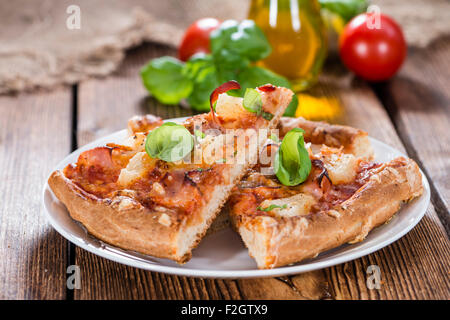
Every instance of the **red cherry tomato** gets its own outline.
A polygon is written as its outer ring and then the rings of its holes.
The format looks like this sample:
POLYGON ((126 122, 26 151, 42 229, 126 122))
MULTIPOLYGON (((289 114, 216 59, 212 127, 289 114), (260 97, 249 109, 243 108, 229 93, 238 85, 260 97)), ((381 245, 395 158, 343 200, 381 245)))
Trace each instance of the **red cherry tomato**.
POLYGON ((396 73, 404 61, 407 51, 406 43, 401 29, 396 22, 384 14, 380 14, 379 19, 379 23, 377 26, 377 18, 374 13, 359 14, 347 24, 340 36, 339 43, 339 49, 341 58, 344 64, 357 75, 369 81, 382 81, 388 79, 396 73))
POLYGON ((203 18, 198 20, 188 27, 183 37, 181 44, 179 48, 179 57, 181 61, 186 61, 193 55, 200 52, 209 53, 210 51, 210 41, 209 37, 210 33, 220 25, 220 21, 214 18, 203 18))

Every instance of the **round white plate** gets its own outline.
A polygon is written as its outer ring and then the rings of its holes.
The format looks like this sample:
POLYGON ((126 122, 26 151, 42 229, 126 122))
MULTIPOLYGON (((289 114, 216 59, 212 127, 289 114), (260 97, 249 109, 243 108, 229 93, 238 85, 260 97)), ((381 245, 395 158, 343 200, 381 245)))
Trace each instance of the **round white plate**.
MULTIPOLYGON (((390 222, 373 230, 364 241, 356 244, 341 246, 323 253, 314 259, 310 259, 294 265, 267 270, 259 270, 241 241, 239 235, 230 229, 220 231, 206 237, 193 252, 193 257, 188 263, 181 265, 169 260, 156 258, 130 251, 124 250, 102 242, 87 233, 81 225, 70 218, 69 214, 64 205, 54 196, 46 182, 43 192, 43 203, 47 217, 52 226, 64 237, 78 246, 97 255, 117 262, 135 267, 153 271, 186 276, 224 278, 241 278, 278 276, 306 272, 339 264, 364 256, 382 248, 397 240, 413 228, 421 219, 425 213, 430 201, 430 189, 427 179, 422 173, 423 178, 424 192, 422 196, 407 204, 394 216, 390 222)), ((126 130, 122 130, 88 144, 72 153, 59 163, 54 170, 63 169, 67 164, 76 162, 80 152, 111 142, 121 143, 126 135, 126 130)), ((386 162, 398 156, 404 156, 401 152, 371 137, 370 139, 375 152, 377 161, 386 162)), ((185 118, 177 118, 170 121, 181 121, 185 118)))

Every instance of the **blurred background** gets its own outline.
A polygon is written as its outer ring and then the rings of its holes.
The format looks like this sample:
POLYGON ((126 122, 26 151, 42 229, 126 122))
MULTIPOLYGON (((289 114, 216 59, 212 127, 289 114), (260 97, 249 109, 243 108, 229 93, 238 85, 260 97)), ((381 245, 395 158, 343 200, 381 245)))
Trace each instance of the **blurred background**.
POLYGON ((302 1, 198 0, 179 0, 157 1, 153 0, 103 1, 91 1, 87 0, 69 1, 48 0, 36 1, 0 1, 0 94, 9 93, 41 87, 50 87, 63 83, 71 84, 92 76, 105 76, 117 69, 124 56, 125 50, 145 42, 154 42, 164 44, 175 49, 179 46, 186 28, 199 18, 213 17, 223 21, 227 19, 236 19, 240 21, 250 16, 265 32, 275 52, 280 52, 283 41, 296 39, 295 25, 290 22, 291 13, 300 12, 299 20, 303 23, 295 52, 296 62, 286 52, 272 55, 265 63, 270 69, 294 78, 306 73, 300 69, 316 68, 319 73, 322 60, 327 56, 332 57, 337 49, 337 36, 351 17, 365 10, 368 5, 375 5, 400 24, 409 47, 425 47, 438 38, 450 34, 450 6, 447 0, 383 0, 361 1, 355 0, 321 1, 321 7, 338 9, 321 13, 325 26, 328 45, 320 43, 323 39, 313 34, 322 32, 316 22, 312 7, 317 5, 317 1, 302 1), (76 12, 68 8, 73 4, 80 9, 80 27, 69 29, 67 25, 70 15, 76 12), (278 17, 278 23, 275 28, 269 25, 269 20, 278 17), (288 61, 280 61, 278 55, 288 56, 288 61), (278 36, 284 34, 284 39, 278 36))
MULTIPOLYGON (((223 22, 228 19, 242 20, 248 18, 253 19, 267 38, 271 48, 271 54, 266 57, 254 59, 249 62, 288 79, 291 87, 297 92, 301 108, 291 109, 290 116, 303 116, 307 118, 334 120, 341 112, 338 101, 332 97, 324 98, 320 88, 314 88, 326 63, 327 76, 321 75, 321 81, 348 83, 352 81, 354 73, 367 80, 371 80, 372 73, 385 68, 373 63, 373 57, 369 56, 369 65, 356 59, 358 40, 348 40, 347 52, 342 51, 340 60, 338 42, 350 20, 361 13, 387 14, 399 27, 409 48, 425 48, 438 39, 450 35, 450 3, 445 0, 294 0, 227 0, 172 0, 166 1, 144 0, 114 1, 59 1, 55 0, 31 1, 0 1, 0 94, 8 94, 44 88, 50 90, 62 85, 74 84, 89 78, 107 76, 117 70, 124 59, 128 49, 137 47, 143 43, 159 44, 168 48, 168 54, 177 58, 184 52, 186 61, 192 53, 179 48, 187 28, 200 18, 211 17, 223 22), (348 73, 343 65, 347 66, 353 73, 348 73)), ((169 104, 180 103, 197 111, 206 111, 206 90, 212 91, 217 84, 237 77, 236 69, 227 77, 218 77, 206 88, 202 97, 183 97, 169 104)), ((401 41, 393 38, 394 45, 384 54, 390 62, 388 74, 374 80, 386 80, 396 73, 403 63, 401 41)), ((283 79, 276 81, 271 76, 264 77, 259 73, 252 78, 287 86, 283 79)), ((147 91, 161 102, 166 102, 158 93, 159 89, 146 85, 147 91)), ((368 37, 360 29, 355 37, 368 37)), ((247 85, 254 86, 259 84, 251 80, 247 85)), ((155 78, 153 73, 148 73, 147 79, 155 78)), ((372 47, 379 44, 368 41, 372 47)))

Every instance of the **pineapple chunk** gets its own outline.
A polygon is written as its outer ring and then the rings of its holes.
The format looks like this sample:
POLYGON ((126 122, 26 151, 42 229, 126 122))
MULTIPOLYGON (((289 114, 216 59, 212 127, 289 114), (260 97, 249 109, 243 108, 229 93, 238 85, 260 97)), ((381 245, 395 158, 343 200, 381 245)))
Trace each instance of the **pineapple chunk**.
POLYGON ((355 179, 356 175, 356 168, 358 164, 358 158, 351 154, 344 154, 341 149, 330 148, 325 146, 323 146, 320 153, 325 166, 328 172, 330 178, 333 184, 337 184, 350 183, 355 179))
POLYGON ((144 176, 146 172, 148 172, 155 164, 156 160, 149 157, 146 152, 139 152, 131 158, 126 168, 122 169, 119 176, 118 180, 118 184, 124 187, 128 186, 138 179, 144 176))
POLYGON ((230 96, 225 93, 219 95, 216 106, 216 113, 220 116, 226 121, 230 120, 234 120, 239 118, 249 113, 251 113, 243 108, 243 98, 230 96))

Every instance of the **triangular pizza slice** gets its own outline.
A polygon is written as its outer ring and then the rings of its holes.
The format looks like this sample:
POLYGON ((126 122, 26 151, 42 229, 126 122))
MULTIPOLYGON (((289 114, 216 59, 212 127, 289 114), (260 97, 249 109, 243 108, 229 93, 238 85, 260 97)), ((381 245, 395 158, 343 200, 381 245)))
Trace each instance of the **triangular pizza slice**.
POLYGON ((317 256, 321 252, 337 247, 343 244, 362 241, 373 228, 390 220, 403 203, 421 195, 423 189, 421 174, 417 165, 413 160, 400 157, 386 163, 373 162, 373 151, 366 133, 360 130, 349 127, 297 119, 288 119, 282 118, 279 129, 280 139, 273 138, 262 151, 275 158, 270 164, 262 163, 251 169, 234 189, 227 206, 233 226, 240 235, 259 268, 272 268, 287 265, 317 256))
POLYGON ((248 90, 243 98, 226 95, 226 90, 240 88, 236 82, 229 82, 216 89, 211 96, 211 112, 194 116, 181 123, 162 123, 161 119, 152 116, 136 117, 129 122, 130 137, 121 144, 110 144, 83 152, 76 163, 68 165, 65 169, 53 172, 48 182, 55 195, 65 204, 72 218, 80 222, 93 235, 101 240, 119 247, 158 257, 167 258, 183 263, 190 259, 193 248, 197 245, 228 198, 234 186, 257 161, 258 149, 266 142, 268 129, 274 128, 290 102, 293 94, 289 89, 267 85, 248 90))

